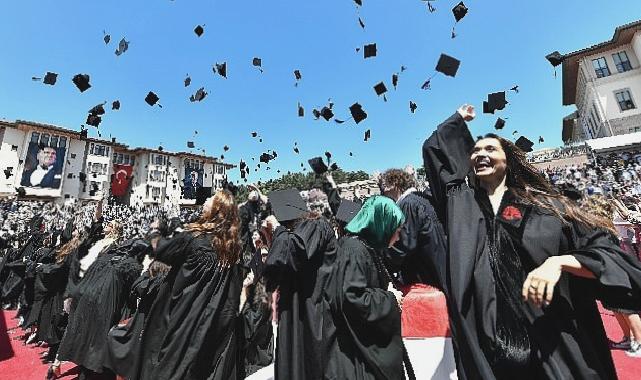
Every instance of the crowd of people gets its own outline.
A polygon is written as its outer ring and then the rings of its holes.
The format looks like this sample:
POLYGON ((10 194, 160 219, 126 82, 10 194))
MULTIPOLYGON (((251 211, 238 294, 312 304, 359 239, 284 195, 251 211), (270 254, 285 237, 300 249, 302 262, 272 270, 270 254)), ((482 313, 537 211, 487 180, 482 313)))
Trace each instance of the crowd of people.
POLYGON ((554 160, 590 154, 590 148, 586 144, 582 145, 575 145, 560 147, 555 149, 549 150, 545 150, 532 153, 528 155, 528 161, 532 163, 539 163, 554 160))
POLYGON ((16 308, 27 344, 46 343, 49 349, 43 360, 50 363, 47 379, 59 378, 61 361, 75 362, 84 379, 218 379, 244 379, 269 368, 276 379, 411 379, 417 378, 401 337, 402 290, 417 283, 434 285, 445 293, 459 379, 542 379, 617 378, 609 345, 628 350, 631 356, 641 357, 641 263, 627 230, 640 222, 637 165, 629 154, 618 167, 613 157, 584 166, 540 172, 527 161, 525 153, 508 140, 492 134, 474 141, 466 125, 476 117, 474 108, 465 104, 428 136, 421 151, 429 186, 416 183, 413 175, 402 169, 388 169, 379 179, 380 194, 359 202, 341 199, 330 170, 317 170, 318 184, 314 189, 279 190, 264 194, 254 185, 246 202, 237 204, 232 184, 217 192, 197 211, 136 209, 99 202, 75 207, 13 200, 3 202, 0 211, 2 228, 0 272, 1 298, 4 308, 16 308), (622 342, 608 342, 595 300, 616 313, 626 337, 622 342))

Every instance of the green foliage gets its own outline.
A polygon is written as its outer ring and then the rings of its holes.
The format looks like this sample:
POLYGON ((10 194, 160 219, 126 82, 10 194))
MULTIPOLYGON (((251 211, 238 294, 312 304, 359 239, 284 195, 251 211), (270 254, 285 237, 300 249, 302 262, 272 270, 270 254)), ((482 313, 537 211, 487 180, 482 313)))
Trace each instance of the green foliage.
MULTIPOLYGON (((313 172, 302 173, 301 172, 286 174, 277 179, 270 180, 259 184, 259 187, 264 194, 267 194, 271 191, 293 188, 300 190, 308 190, 319 184, 323 180, 317 178, 313 172)), ((370 179, 370 175, 363 171, 346 172, 340 169, 332 172, 332 176, 337 184, 370 179)), ((241 199, 238 195, 236 199, 241 199)), ((245 200, 247 195, 245 193, 245 200)))

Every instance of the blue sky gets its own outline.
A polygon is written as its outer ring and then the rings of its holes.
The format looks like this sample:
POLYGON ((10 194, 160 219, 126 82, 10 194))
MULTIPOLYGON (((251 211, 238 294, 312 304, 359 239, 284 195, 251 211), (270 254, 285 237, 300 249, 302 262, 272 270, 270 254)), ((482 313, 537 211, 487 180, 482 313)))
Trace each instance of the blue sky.
MULTIPOLYGON (((103 138, 112 135, 131 146, 162 146, 171 151, 187 151, 186 142, 192 140, 209 155, 220 156, 226 144, 232 149, 225 153, 226 162, 248 161, 270 148, 279 152, 271 171, 252 172, 250 180, 274 178, 277 169, 297 171, 307 159, 329 150, 343 169, 372 171, 421 163, 421 143, 437 125, 465 101, 480 106, 486 94, 520 85, 520 94, 509 93, 509 106, 496 115, 510 118, 503 134, 511 138, 513 129, 525 133, 534 141, 540 134, 547 140, 536 148, 561 145, 561 118, 575 109, 561 106, 561 71, 557 77, 543 56, 552 51, 570 52, 611 38, 615 27, 641 17, 641 1, 633 0, 610 2, 586 0, 550 0, 533 1, 466 0, 470 12, 457 26, 458 38, 449 38, 454 19, 450 10, 458 1, 435 0, 436 12, 431 14, 421 0, 364 0, 361 8, 351 0, 297 1, 216 1, 159 0, 149 1, 24 0, 0 2, 0 48, 0 119, 40 121, 79 130, 90 108, 105 101, 121 100, 121 111, 108 110, 100 127, 103 138), (311 108, 324 106, 331 97, 337 117, 349 117, 349 105, 358 101, 369 115, 361 124, 339 124, 312 119, 311 108), (456 78, 436 76, 428 92, 419 88, 432 73, 441 52, 463 61, 456 78), (70 81, 78 73, 90 74, 93 88, 81 94, 70 81), (47 70, 60 74, 54 87, 31 81, 31 76, 43 76, 47 70), (378 56, 365 60, 355 47, 377 42, 378 56), (388 86, 387 103, 375 95, 372 87, 381 80, 388 86), (159 95, 162 108, 148 106, 143 100, 150 89, 159 95), (201 103, 190 103, 189 96, 202 86, 210 93, 201 103), (214 62, 228 63, 228 80, 212 73, 214 62), (129 50, 118 58, 113 52, 122 36, 130 42, 129 50), (391 77, 402 65, 408 69, 400 75, 398 90, 392 90, 391 77), (251 66, 252 57, 262 57, 264 73, 251 66), (205 24, 205 33, 199 39, 192 30, 199 24, 205 24), (297 118, 297 102, 305 106, 306 118, 297 118), (293 70, 299 69, 304 77, 296 88, 293 70), (419 105, 413 116, 408 107, 410 99, 419 105), (111 35, 112 42, 105 47, 102 30, 111 35), (182 86, 187 72, 193 80, 189 88, 182 86), (370 128, 372 139, 364 143, 362 134, 370 128), (263 144, 250 136, 256 130, 263 139, 263 144), (294 142, 298 143, 301 155, 293 153, 294 142), (359 15, 367 26, 362 30, 358 23, 359 15)), ((481 116, 472 125, 473 135, 490 132, 497 116, 481 116)), ((90 135, 97 136, 95 128, 90 128, 90 135)))

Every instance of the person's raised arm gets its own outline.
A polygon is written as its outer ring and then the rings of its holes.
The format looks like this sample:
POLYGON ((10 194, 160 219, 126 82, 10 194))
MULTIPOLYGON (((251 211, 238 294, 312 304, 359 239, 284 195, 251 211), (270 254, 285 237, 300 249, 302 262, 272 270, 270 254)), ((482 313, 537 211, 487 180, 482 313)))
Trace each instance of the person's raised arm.
POLYGON ((443 217, 448 186, 464 182, 470 170, 469 156, 474 145, 474 141, 465 123, 474 119, 476 115, 474 107, 470 105, 463 105, 450 117, 438 126, 429 138, 424 142, 422 150, 424 166, 431 190, 439 216, 443 217))

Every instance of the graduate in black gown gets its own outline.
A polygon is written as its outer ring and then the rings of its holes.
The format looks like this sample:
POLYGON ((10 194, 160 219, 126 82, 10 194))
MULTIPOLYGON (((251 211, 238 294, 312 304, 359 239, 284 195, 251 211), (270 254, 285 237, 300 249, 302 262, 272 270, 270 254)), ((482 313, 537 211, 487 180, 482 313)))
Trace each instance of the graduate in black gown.
POLYGON ((394 200, 403 212, 406 220, 401 229, 399 240, 394 246, 386 250, 386 259, 392 270, 398 273, 398 279, 401 284, 408 285, 419 283, 432 285, 444 291, 445 277, 441 270, 445 268, 446 252, 446 239, 443 227, 438 218, 431 202, 431 195, 429 190, 420 191, 416 189, 413 176, 400 169, 390 169, 382 174, 379 184, 382 194, 394 200))
POLYGON ((587 215, 569 200, 557 194, 539 172, 526 161, 525 153, 509 141, 490 134, 475 143, 465 123, 475 117, 474 108, 466 105, 439 126, 423 146, 423 158, 439 216, 447 229, 449 253, 446 271, 450 294, 452 330, 456 353, 459 379, 615 379, 616 374, 595 299, 599 298, 618 307, 638 308, 641 298, 641 267, 635 258, 621 251, 614 236, 596 216, 587 215))
POLYGON ((230 192, 221 190, 203 204, 203 214, 197 222, 187 225, 184 231, 169 239, 163 239, 156 235, 152 240, 155 259, 170 265, 171 269, 160 286, 154 303, 149 310, 145 329, 140 340, 140 356, 128 358, 128 360, 139 360, 140 373, 130 379, 224 380, 237 378, 237 342, 236 329, 242 281, 239 262, 241 251, 239 228, 238 209, 230 192))
POLYGON ((327 337, 333 335, 334 329, 327 301, 323 295, 336 256, 336 240, 333 229, 328 220, 318 214, 306 212, 305 203, 296 190, 283 190, 277 199, 276 192, 269 193, 275 215, 266 218, 265 223, 268 231, 272 233, 272 242, 263 271, 268 291, 278 288, 278 326, 276 343, 275 378, 292 380, 315 379, 326 378, 325 370, 329 359, 327 355, 327 337))
POLYGON ((71 361, 81 367, 81 377, 91 378, 98 374, 103 374, 110 378, 109 371, 105 371, 104 362, 106 356, 108 331, 121 320, 123 309, 126 305, 132 284, 139 276, 142 270, 142 261, 146 252, 150 250, 149 244, 141 240, 132 239, 119 244, 112 244, 98 255, 74 290, 70 295, 72 300, 68 326, 61 342, 57 358, 62 361, 71 361))
POLYGON ((393 245, 399 239, 400 229, 405 219, 402 212, 390 198, 375 195, 366 201, 359 212, 346 227, 347 235, 340 239, 337 253, 337 257, 328 286, 325 290, 326 296, 329 301, 336 330, 327 347, 329 358, 326 370, 326 379, 377 379, 381 380, 404 379, 403 358, 403 346, 401 334, 401 318, 399 304, 401 300, 401 293, 394 289, 390 282, 391 278, 383 262, 383 250, 393 245))

